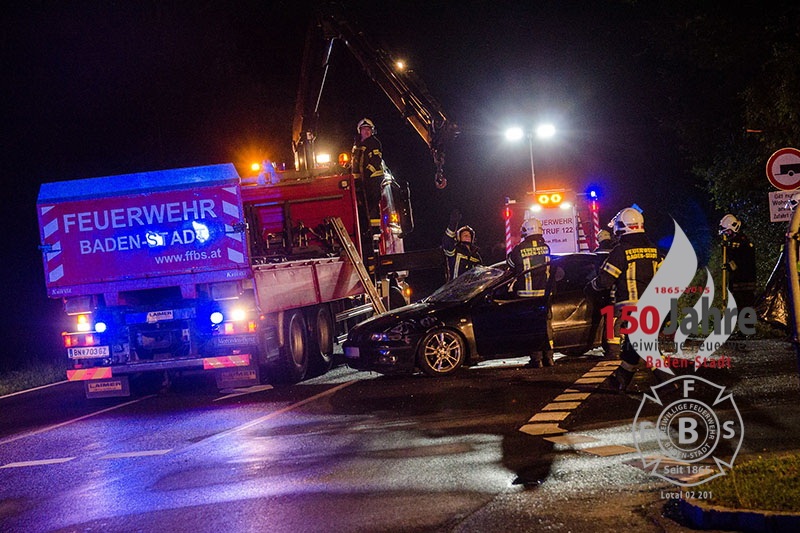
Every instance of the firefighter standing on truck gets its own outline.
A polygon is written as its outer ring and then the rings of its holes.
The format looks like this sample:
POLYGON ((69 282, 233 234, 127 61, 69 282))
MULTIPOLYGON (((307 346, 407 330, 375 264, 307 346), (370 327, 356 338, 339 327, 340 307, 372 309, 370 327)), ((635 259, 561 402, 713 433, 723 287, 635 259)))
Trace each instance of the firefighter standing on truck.
POLYGON ((382 154, 382 145, 376 134, 375 124, 369 118, 363 118, 357 125, 358 134, 352 150, 352 172, 358 182, 361 182, 361 200, 364 204, 371 224, 379 225, 380 211, 381 186, 384 176, 384 166, 382 154))
POLYGON ((475 241, 475 231, 469 226, 463 226, 457 229, 461 216, 459 209, 454 209, 450 215, 449 223, 442 239, 442 249, 447 260, 448 272, 448 281, 454 279, 474 266, 482 264, 482 259, 475 241))
POLYGON ((620 331, 622 322, 619 318, 623 306, 635 306, 654 276, 662 261, 661 255, 645 233, 643 215, 636 209, 630 207, 623 209, 614 217, 609 225, 618 237, 617 243, 601 266, 597 276, 589 283, 589 288, 597 293, 604 294, 613 289, 615 317, 614 328, 614 338, 609 339, 609 358, 621 358, 622 362, 610 379, 610 388, 623 393, 631 382, 640 358, 627 338, 621 338, 620 331))
POLYGON ((515 246, 507 256, 507 264, 514 269, 517 276, 515 283, 515 295, 524 298, 538 298, 543 300, 546 307, 546 337, 540 346, 533 346, 529 362, 526 366, 530 368, 537 368, 554 365, 553 335, 552 326, 552 311, 550 305, 550 292, 548 288, 550 277, 550 249, 543 239, 541 221, 535 218, 529 218, 523 222, 520 232, 522 241, 515 246))

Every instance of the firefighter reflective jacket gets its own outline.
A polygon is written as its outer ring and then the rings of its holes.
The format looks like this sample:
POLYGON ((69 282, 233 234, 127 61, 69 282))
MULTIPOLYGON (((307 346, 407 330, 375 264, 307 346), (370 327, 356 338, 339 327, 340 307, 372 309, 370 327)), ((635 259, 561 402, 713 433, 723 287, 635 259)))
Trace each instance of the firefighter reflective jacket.
POLYGON ((466 243, 458 241, 456 233, 456 229, 448 226, 442 240, 442 248, 448 264, 448 280, 451 280, 477 265, 481 265, 482 261, 478 247, 472 243, 466 243))
POLYGON ((598 275, 592 280, 591 285, 595 291, 604 292, 615 288, 615 305, 635 304, 644 292, 661 264, 662 257, 655 246, 644 233, 632 233, 620 236, 618 244, 610 251, 609 255, 601 266, 598 275))
POLYGON ((519 274, 526 272, 522 278, 516 281, 515 292, 519 297, 545 297, 547 285, 550 273, 550 249, 543 239, 541 235, 529 235, 512 249, 507 258, 507 263, 519 274), (546 265, 541 268, 534 268, 539 265, 546 265))
POLYGON ((362 140, 358 140, 353 147, 351 171, 357 179, 357 186, 361 191, 362 202, 366 205, 369 219, 374 220, 376 224, 380 216, 381 183, 384 177, 382 150, 382 145, 376 136, 372 135, 362 140))

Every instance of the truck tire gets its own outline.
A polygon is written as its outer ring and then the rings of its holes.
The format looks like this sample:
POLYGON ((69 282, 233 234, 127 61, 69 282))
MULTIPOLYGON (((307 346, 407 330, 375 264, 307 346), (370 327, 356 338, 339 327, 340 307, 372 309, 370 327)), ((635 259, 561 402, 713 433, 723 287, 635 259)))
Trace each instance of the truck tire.
POLYGON ((277 383, 296 383, 301 381, 305 376, 308 369, 309 360, 308 355, 308 335, 306 323, 303 313, 299 310, 293 310, 286 313, 283 326, 284 338, 280 353, 279 363, 274 370, 274 378, 277 383))
POLYGON ((321 305, 309 309, 306 317, 309 327, 309 370, 312 375, 322 375, 329 371, 333 365, 334 339, 335 333, 333 321, 330 310, 328 305, 321 305))

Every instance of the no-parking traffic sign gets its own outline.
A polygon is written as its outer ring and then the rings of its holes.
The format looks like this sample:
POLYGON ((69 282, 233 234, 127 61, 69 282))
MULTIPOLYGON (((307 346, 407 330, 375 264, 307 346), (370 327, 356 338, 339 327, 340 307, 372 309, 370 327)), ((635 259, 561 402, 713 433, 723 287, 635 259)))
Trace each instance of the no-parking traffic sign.
POLYGON ((785 191, 797 189, 800 185, 800 150, 788 147, 780 149, 773 154, 769 159, 766 166, 766 174, 771 184, 777 188, 785 191))

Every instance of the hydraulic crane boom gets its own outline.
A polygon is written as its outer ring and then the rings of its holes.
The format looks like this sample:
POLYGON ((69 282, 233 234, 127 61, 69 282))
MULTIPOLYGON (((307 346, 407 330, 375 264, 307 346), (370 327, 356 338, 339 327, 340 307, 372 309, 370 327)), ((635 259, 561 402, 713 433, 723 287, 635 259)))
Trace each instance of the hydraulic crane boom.
POLYGON ((438 101, 431 96, 424 84, 412 71, 399 68, 391 56, 384 48, 373 43, 351 18, 345 17, 340 7, 332 4, 327 4, 319 11, 310 31, 305 51, 303 68, 293 127, 293 139, 296 158, 300 167, 305 167, 313 156, 313 142, 315 137, 319 103, 330 63, 331 54, 336 40, 343 42, 363 68, 372 81, 376 83, 413 128, 428 145, 436 167, 435 182, 438 189, 447 186, 443 170, 446 146, 460 133, 457 124, 446 117, 438 101), (315 68, 311 63, 319 58, 313 41, 320 41, 319 33, 326 44, 322 69, 315 68), (319 87, 315 94, 311 91, 311 87, 319 87))

